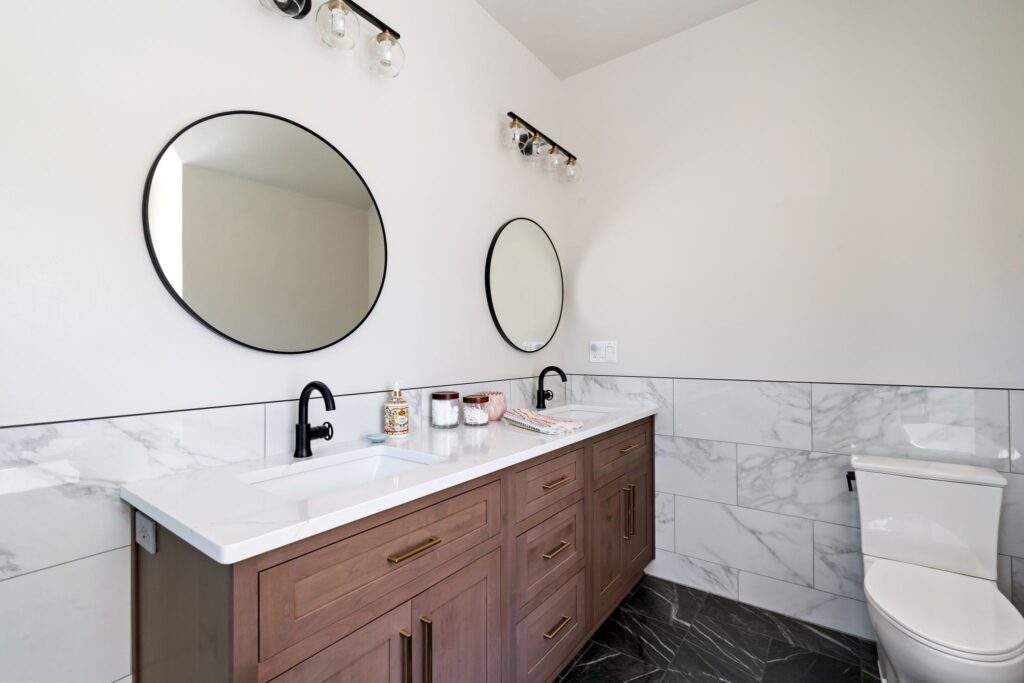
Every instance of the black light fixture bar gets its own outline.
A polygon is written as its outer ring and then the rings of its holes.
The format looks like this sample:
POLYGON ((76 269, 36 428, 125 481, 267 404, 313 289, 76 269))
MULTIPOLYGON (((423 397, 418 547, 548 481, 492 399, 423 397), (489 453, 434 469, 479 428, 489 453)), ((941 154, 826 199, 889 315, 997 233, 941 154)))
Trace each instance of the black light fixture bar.
POLYGON ((354 12, 365 20, 372 24, 382 32, 388 33, 397 40, 401 37, 399 33, 355 2, 351 0, 343 0, 344 4, 354 12))
POLYGON ((552 146, 557 148, 568 158, 572 160, 577 160, 578 158, 561 145, 532 125, 520 116, 511 111, 507 112, 508 117, 522 124, 525 128, 544 139, 552 146))

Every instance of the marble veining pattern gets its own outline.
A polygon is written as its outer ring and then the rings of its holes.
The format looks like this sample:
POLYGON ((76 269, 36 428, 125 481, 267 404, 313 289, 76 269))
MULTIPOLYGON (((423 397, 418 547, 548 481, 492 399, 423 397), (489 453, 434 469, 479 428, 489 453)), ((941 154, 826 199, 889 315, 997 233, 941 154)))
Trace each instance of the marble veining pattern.
POLYGON ((864 567, 859 529, 816 521, 814 525, 814 588, 839 595, 866 601, 863 588, 864 567))
POLYGON ((655 440, 655 487, 659 491, 731 504, 737 504, 737 445, 732 443, 658 435, 655 440))
POLYGON ((1003 471, 1009 470, 1009 452, 1008 395, 1005 390, 816 384, 813 391, 814 427, 814 450, 833 453, 896 456, 984 466, 1003 471))
POLYGON ((1009 391, 1010 435, 1011 439, 1010 446, 1010 471, 1024 473, 1024 391, 1009 391))
POLYGON ((859 527, 859 511, 856 492, 849 492, 844 475, 851 470, 850 457, 814 452, 740 445, 738 449, 738 477, 739 505, 806 518, 859 527))
POLYGON ((738 569, 690 557, 657 548, 654 560, 644 569, 648 575, 707 592, 735 599, 738 594, 738 569))
POLYGON ((676 436, 759 445, 811 450, 811 385, 802 383, 675 379, 674 384, 674 432, 676 436))
POLYGON ((584 375, 574 375, 571 394, 573 403, 639 403, 656 405, 659 409, 655 419, 655 430, 657 434, 673 435, 673 380, 668 378, 584 375))
POLYGON ((676 496, 676 552, 708 561, 763 574, 804 586, 811 586, 813 581, 812 554, 812 524, 810 520, 676 496))
POLYGON ((673 495, 661 492, 655 492, 655 544, 656 548, 670 551, 674 551, 674 509, 675 501, 673 495))
POLYGON ((1011 560, 1011 579, 1010 584, 1011 598, 1013 603, 1020 611, 1024 612, 1024 558, 1013 557, 1011 560))
POLYGON ((868 617, 866 603, 848 598, 741 570, 739 588, 739 601, 775 612, 784 613, 800 620, 873 640, 875 636, 868 617))
POLYGON ((999 547, 999 552, 1016 557, 1024 557, 1024 474, 1014 474, 1008 473, 1004 475, 1007 480, 1007 485, 1003 490, 1003 504, 1000 518, 999 547))

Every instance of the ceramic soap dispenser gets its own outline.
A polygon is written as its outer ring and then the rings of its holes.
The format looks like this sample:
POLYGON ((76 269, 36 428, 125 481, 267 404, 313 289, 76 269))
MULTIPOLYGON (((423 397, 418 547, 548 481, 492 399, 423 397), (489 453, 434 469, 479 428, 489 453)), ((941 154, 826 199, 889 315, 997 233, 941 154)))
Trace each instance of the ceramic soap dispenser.
POLYGON ((396 439, 408 437, 410 424, 410 414, 409 405, 403 396, 397 384, 386 402, 384 408, 384 432, 389 439, 396 439))

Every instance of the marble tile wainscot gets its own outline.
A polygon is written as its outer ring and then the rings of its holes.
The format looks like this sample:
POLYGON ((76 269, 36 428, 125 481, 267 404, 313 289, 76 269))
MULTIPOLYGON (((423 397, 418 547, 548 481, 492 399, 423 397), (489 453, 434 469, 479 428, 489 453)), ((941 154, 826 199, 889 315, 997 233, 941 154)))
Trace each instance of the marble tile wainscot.
POLYGON ((1004 473, 1009 482, 1004 497, 999 553, 999 587, 1024 611, 1024 390, 777 382, 573 374, 573 401, 641 402, 658 404, 655 474, 657 555, 647 574, 864 637, 873 637, 866 614, 857 499, 847 491, 844 477, 852 454, 873 454, 990 466, 1004 473))
MULTIPOLYGON (((290 400, 247 405, 0 428, 0 625, 0 680, 66 680, 122 683, 130 671, 130 601, 129 558, 130 530, 127 506, 120 501, 117 490, 125 483, 185 471, 255 460, 291 450, 297 401, 290 400), (68 595, 69 586, 77 587, 75 600, 68 595), (51 646, 55 641, 64 644, 58 653, 51 646), (51 651, 53 656, 39 657, 41 651, 51 651)), ((381 410, 387 391, 336 396, 337 410, 329 415, 340 442, 380 430, 381 410)), ((407 393, 416 426, 429 425, 429 397, 432 390, 451 387, 465 394, 485 390, 505 391, 512 406, 528 405, 535 390, 535 376, 411 389, 407 393)), ((555 406, 569 395, 569 385, 548 382, 556 395, 555 406)), ((311 402, 311 420, 328 419, 321 400, 311 402)))

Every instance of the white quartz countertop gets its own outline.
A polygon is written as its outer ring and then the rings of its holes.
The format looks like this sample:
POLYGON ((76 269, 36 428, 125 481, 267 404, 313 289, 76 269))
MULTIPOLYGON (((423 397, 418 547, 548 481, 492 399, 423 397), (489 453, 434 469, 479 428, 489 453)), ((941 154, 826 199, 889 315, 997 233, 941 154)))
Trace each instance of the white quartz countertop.
POLYGON ((655 406, 577 406, 553 409, 554 416, 583 421, 582 430, 563 436, 545 436, 494 421, 485 427, 464 427, 439 431, 426 424, 409 437, 376 447, 363 440, 341 444, 321 441, 313 442, 313 457, 298 462, 289 455, 233 465, 185 472, 159 478, 133 482, 120 488, 121 498, 219 563, 232 564, 503 469, 655 414, 655 406), (379 453, 417 458, 428 463, 357 485, 328 484, 330 468, 369 448, 376 448, 379 453), (289 477, 293 474, 304 475, 318 469, 323 475, 289 477), (268 486, 257 483, 270 478, 274 483, 268 486))

